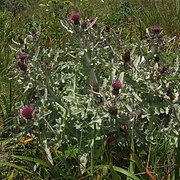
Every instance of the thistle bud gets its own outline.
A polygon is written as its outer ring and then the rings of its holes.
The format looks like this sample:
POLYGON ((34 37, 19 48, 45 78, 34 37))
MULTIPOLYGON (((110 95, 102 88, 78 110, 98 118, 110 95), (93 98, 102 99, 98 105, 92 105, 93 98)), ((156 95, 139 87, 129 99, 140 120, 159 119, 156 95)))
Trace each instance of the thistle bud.
POLYGON ((113 115, 117 115, 118 110, 116 105, 111 105, 108 110, 109 114, 113 115))
POLYGON ((113 96, 114 95, 118 95, 119 93, 119 89, 117 89, 113 88, 112 91, 113 96))
POLYGON ((126 124, 122 124, 119 129, 120 129, 121 132, 127 132, 128 128, 128 125, 126 124))
POLYGON ((92 28, 96 29, 97 27, 97 18, 91 17, 89 17, 89 21, 92 25, 92 28))
POLYGON ((21 61, 19 61, 18 64, 19 68, 23 71, 27 71, 27 65, 25 64, 21 61))
POLYGON ((93 91, 98 92, 99 92, 100 88, 99 89, 99 84, 97 83, 93 83, 93 88, 92 86, 93 90, 93 91))
POLYGON ((122 58, 125 63, 130 61, 130 51, 126 51, 128 52, 125 52, 123 56, 122 57, 122 58))
POLYGON ((31 29, 31 32, 34 36, 36 33, 36 31, 34 27, 31 29))
POLYGON ((162 74, 169 68, 169 64, 162 64, 164 65, 160 65, 158 68, 158 72, 161 74, 162 74))

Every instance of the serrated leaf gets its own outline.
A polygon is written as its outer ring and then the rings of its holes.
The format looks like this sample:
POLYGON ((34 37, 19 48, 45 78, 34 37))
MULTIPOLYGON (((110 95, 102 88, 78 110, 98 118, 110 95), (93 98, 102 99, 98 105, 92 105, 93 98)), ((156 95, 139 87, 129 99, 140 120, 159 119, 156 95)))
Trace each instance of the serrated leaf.
POLYGON ((69 32, 72 34, 73 34, 73 31, 68 28, 67 25, 66 26, 63 20, 60 20, 61 25, 69 32))

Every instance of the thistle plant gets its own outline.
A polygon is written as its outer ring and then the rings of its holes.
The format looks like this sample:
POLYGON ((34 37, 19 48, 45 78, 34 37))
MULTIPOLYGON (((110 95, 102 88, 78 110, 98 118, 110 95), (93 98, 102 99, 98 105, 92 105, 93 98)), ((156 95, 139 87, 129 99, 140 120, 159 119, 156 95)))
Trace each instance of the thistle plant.
MULTIPOLYGON (((117 33, 100 26, 97 18, 90 17, 84 20, 79 12, 74 12, 67 18, 60 21, 68 34, 68 38, 64 41, 64 45, 61 49, 49 48, 44 48, 41 44, 41 31, 33 28, 27 35, 18 42, 13 41, 19 48, 11 47, 18 54, 14 59, 14 67, 15 77, 21 85, 21 102, 16 105, 19 114, 16 128, 19 130, 22 137, 30 135, 36 137, 37 149, 44 158, 47 163, 40 163, 50 169, 50 176, 54 178, 65 177, 64 172, 69 177, 77 177, 87 176, 92 178, 99 177, 98 171, 102 171, 101 178, 113 176, 118 176, 115 171, 136 178, 133 173, 147 174, 144 178, 148 178, 148 172, 152 171, 155 177, 160 169, 152 168, 156 161, 153 155, 148 160, 149 165, 145 165, 147 157, 151 155, 148 151, 147 144, 154 148, 152 152, 156 153, 155 147, 166 138, 173 149, 177 145, 176 141, 170 135, 179 133, 178 106, 179 96, 177 78, 179 70, 178 57, 176 59, 174 66, 157 63, 157 55, 161 54, 161 47, 166 40, 161 35, 161 29, 156 27, 152 28, 152 33, 147 28, 146 31, 148 37, 142 40, 136 39, 137 41, 133 44, 126 39, 122 38, 123 28, 117 33), (134 149, 137 144, 145 152, 144 156, 134 149), (130 168, 129 172, 115 166, 130 168), (109 168, 111 175, 108 173, 102 173, 109 168), (139 163, 138 169, 133 166, 139 163), (63 166, 63 172, 59 171, 63 166), (137 153, 141 154, 138 159, 137 153), (131 162, 126 159, 130 158, 131 162), (69 166, 69 161, 72 162, 69 166)), ((16 156, 16 158, 23 158, 30 161, 39 162, 29 158, 16 156)), ((163 163, 164 157, 158 161, 163 163)))

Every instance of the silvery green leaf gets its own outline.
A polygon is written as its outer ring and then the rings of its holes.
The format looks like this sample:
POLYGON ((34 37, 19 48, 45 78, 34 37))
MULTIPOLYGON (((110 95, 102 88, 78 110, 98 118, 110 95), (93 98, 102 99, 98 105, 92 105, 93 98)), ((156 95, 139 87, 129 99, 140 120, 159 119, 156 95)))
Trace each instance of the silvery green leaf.
POLYGON ((63 20, 60 20, 61 24, 66 30, 72 34, 73 34, 73 31, 68 28, 67 25, 66 26, 63 20))
POLYGON ((133 55, 135 51, 137 46, 135 45, 133 45, 133 48, 130 53, 131 57, 133 55))
POLYGON ((84 56, 85 52, 86 51, 82 50, 78 52, 79 57, 80 56, 84 56))
POLYGON ((178 72, 179 68, 179 56, 177 56, 176 61, 176 66, 174 74, 176 74, 178 72))
POLYGON ((81 114, 82 111, 77 109, 78 110, 75 110, 70 114, 75 115, 81 114))
POLYGON ((21 44, 13 39, 12 38, 12 42, 17 45, 21 45, 21 44))
POLYGON ((130 112, 132 113, 132 108, 127 104, 126 103, 126 107, 129 111, 130 112))
POLYGON ((150 37, 150 33, 148 28, 146 28, 146 34, 149 38, 150 37))
POLYGON ((163 113, 165 112, 163 108, 160 108, 160 113, 164 114, 163 113))
POLYGON ((169 107, 167 107, 165 108, 166 114, 169 114, 169 107))
POLYGON ((96 22, 98 18, 96 17, 92 23, 84 30, 87 31, 93 27, 93 26, 96 22))
POLYGON ((75 102, 75 101, 74 97, 70 96, 65 96, 62 98, 69 102, 75 102))
POLYGON ((55 57, 54 55, 54 61, 57 61, 57 59, 59 56, 60 51, 58 50, 56 53, 55 57))
POLYGON ((126 73, 122 72, 121 72, 119 76, 119 79, 122 84, 124 80, 124 74, 126 73))
POLYGON ((19 51, 17 49, 9 45, 10 48, 14 51, 19 51))
POLYGON ((137 100, 141 102, 142 102, 142 99, 134 92, 132 92, 132 93, 137 100))
POLYGON ((48 159, 51 164, 53 165, 53 163, 54 165, 53 160, 50 149, 47 145, 47 137, 46 140, 43 140, 44 148, 45 151, 48 159))
POLYGON ((136 58, 133 63, 133 64, 137 71, 138 69, 138 68, 141 58, 141 56, 140 56, 136 57, 136 58))
POLYGON ((34 56, 33 57, 33 61, 36 61, 38 57, 40 49, 40 46, 37 47, 39 48, 37 48, 34 56))

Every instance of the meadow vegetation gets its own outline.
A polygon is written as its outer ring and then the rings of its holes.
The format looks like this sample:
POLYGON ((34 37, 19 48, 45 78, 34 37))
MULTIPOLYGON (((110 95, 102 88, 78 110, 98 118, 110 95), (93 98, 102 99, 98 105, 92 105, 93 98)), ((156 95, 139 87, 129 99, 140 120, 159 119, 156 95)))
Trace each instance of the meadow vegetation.
POLYGON ((180 31, 179 27, 180 5, 178 0, 81 0, 64 1, 60 0, 28 0, 1 0, 0 5, 0 136, 0 179, 54 179, 72 179, 77 180, 94 179, 101 180, 105 179, 164 180, 180 180, 180 126, 179 83, 180 79, 179 58, 180 31))

